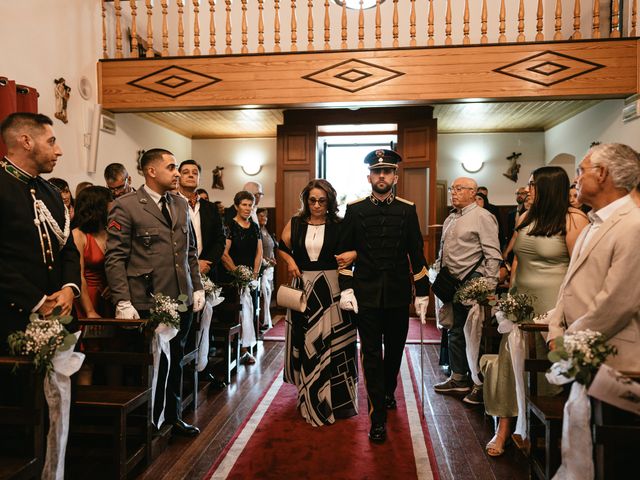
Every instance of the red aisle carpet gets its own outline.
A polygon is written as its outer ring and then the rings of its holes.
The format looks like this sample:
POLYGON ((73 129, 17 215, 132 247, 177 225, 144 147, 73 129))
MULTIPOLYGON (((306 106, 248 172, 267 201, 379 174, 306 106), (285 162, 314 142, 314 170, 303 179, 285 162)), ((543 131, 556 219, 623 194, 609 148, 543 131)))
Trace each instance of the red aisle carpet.
POLYGON ((301 418, 296 409, 296 387, 282 382, 280 373, 245 423, 236 434, 206 475, 205 479, 329 479, 333 480, 392 479, 438 479, 437 467, 428 431, 420 410, 419 393, 405 355, 396 392, 398 408, 388 412, 388 437, 386 443, 379 445, 368 441, 369 422, 363 380, 359 384, 359 415, 349 419, 337 420, 333 426, 311 427, 301 418))
MULTIPOLYGON (((427 319, 423 332, 424 344, 440 344, 441 334, 436 325, 434 319, 427 319)), ((277 316, 280 320, 270 329, 265 332, 264 336, 264 340, 279 341, 284 341, 285 329, 285 320, 283 316, 277 316)), ((420 323, 418 317, 410 317, 409 330, 406 344, 420 344, 420 323)))

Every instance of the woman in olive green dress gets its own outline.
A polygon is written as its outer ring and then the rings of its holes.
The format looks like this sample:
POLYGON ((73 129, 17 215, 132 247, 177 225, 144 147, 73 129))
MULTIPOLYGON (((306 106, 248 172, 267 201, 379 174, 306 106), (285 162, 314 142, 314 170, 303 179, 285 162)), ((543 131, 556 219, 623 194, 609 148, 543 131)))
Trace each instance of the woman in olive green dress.
MULTIPOLYGON (((519 293, 528 293, 534 297, 534 313, 539 316, 555 307, 559 289, 567 270, 574 244, 580 232, 589 223, 586 215, 579 210, 569 206, 569 193, 570 181, 564 169, 552 165, 535 169, 530 179, 528 189, 531 206, 516 228, 515 255, 511 283, 519 293)), ((498 456, 504 452, 504 445, 510 434, 512 420, 518 413, 515 389, 515 379, 505 333, 502 340, 498 356, 484 356, 481 362, 484 378, 484 397, 486 413, 499 418, 497 432, 486 447, 487 455, 498 456)), ((543 380, 540 394, 555 394, 543 380)), ((546 348, 541 336, 536 346, 540 353, 546 348)))

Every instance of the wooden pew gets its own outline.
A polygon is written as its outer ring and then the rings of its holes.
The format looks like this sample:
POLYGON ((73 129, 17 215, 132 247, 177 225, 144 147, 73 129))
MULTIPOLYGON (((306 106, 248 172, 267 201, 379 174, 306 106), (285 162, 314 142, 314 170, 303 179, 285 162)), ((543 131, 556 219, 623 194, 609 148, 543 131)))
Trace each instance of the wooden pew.
POLYGON ((215 307, 211 326, 212 346, 216 347, 217 352, 215 357, 210 357, 209 361, 213 370, 218 371, 224 375, 225 380, 228 385, 231 381, 232 373, 236 372, 239 366, 241 330, 240 323, 240 305, 238 301, 233 302, 225 300, 223 303, 215 307))
MULTIPOLYGON (((640 466, 640 460, 638 456, 640 445, 640 416, 623 410, 594 398, 591 398, 592 410, 592 426, 594 449, 594 465, 597 480, 605 480, 631 478, 636 475, 640 466)), ((640 372, 620 372, 637 382, 640 382, 640 372)))
POLYGON ((555 397, 539 396, 537 378, 539 372, 546 372, 552 364, 547 358, 537 358, 535 346, 535 338, 537 334, 548 331, 548 326, 543 324, 523 324, 518 327, 525 333, 527 341, 527 357, 525 361, 525 370, 528 374, 528 381, 529 391, 527 397, 527 409, 529 440, 530 444, 529 459, 531 478, 551 479, 561 463, 561 444, 563 409, 567 396, 563 394, 555 397))
POLYGON ((122 348, 123 342, 113 349, 103 342, 101 351, 85 351, 86 362, 96 365, 106 365, 133 366, 140 372, 135 377, 133 385, 76 385, 73 390, 69 445, 69 455, 73 458, 68 467, 81 469, 71 471, 71 476, 77 478, 82 476, 83 461, 93 458, 101 458, 113 468, 112 477, 123 479, 128 477, 138 466, 151 464, 152 455, 151 394, 152 356, 149 352, 150 335, 137 332, 142 320, 104 319, 78 319, 81 326, 97 325, 115 328, 114 346, 119 333, 134 339, 138 333, 143 347, 140 351, 122 348))
POLYGON ((40 374, 34 374, 32 361, 24 357, 0 356, 0 381, 2 389, 7 389, 3 393, 8 394, 10 389, 16 389, 15 399, 12 395, 0 395, 0 409, 0 475, 0 479, 33 479, 40 478, 44 460, 46 437, 46 403, 44 398, 43 381, 44 377, 40 374), (15 374, 10 373, 17 364, 18 368, 15 374))

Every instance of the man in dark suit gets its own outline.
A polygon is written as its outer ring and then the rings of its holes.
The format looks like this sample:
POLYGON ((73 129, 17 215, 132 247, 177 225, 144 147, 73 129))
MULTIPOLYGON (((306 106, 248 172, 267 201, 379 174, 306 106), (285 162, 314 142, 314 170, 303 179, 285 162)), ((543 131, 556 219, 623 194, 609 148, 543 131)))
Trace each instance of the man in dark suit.
POLYGON ((184 347, 194 311, 200 311, 204 305, 204 295, 197 258, 196 242, 191 230, 187 200, 169 192, 177 188, 179 175, 175 158, 168 150, 152 149, 144 153, 139 163, 145 178, 145 185, 138 190, 118 198, 109 214, 107 248, 105 266, 113 300, 116 304, 116 318, 139 318, 146 315, 154 305, 153 293, 162 293, 174 299, 182 294, 187 295, 188 311, 180 313, 181 321, 179 334, 170 341, 170 365, 166 387, 166 392, 156 392, 153 419, 156 425, 160 424, 163 413, 166 422, 173 425, 175 433, 186 435, 196 435, 199 430, 181 420, 180 384, 182 375, 181 361, 184 355, 184 347), (162 406, 163 393, 165 398, 164 413, 162 406))
POLYGON ((341 293, 340 308, 354 311, 361 342, 361 352, 369 403, 369 410, 372 424, 369 434, 370 441, 383 442, 386 438, 386 409, 397 408, 394 394, 409 326, 409 307, 412 297, 412 276, 416 290, 415 307, 419 315, 424 318, 428 304, 429 287, 426 264, 423 252, 423 241, 415 206, 412 202, 395 196, 392 190, 398 179, 396 171, 401 158, 396 152, 380 149, 369 153, 365 159, 370 171, 368 179, 372 187, 371 196, 353 202, 347 206, 339 248, 341 252, 356 250, 357 256, 353 270, 341 269, 339 275, 341 293))
MULTIPOLYGON (((190 218, 197 241, 198 261, 201 273, 212 279, 216 278, 215 274, 224 250, 226 240, 221 219, 217 207, 210 202, 199 197, 197 193, 201 171, 201 166, 194 160, 190 159, 182 161, 179 167, 180 178, 179 183, 179 194, 185 198, 189 205, 190 218)), ((227 386, 225 382, 214 377, 213 373, 209 372, 204 374, 205 379, 211 382, 214 387, 221 388, 227 386)))
POLYGON ((57 306, 65 316, 71 311, 74 296, 79 296, 80 274, 79 255, 70 232, 69 213, 64 206, 59 190, 42 178, 40 174, 52 172, 62 152, 56 141, 52 120, 43 115, 28 113, 13 113, 3 121, 0 131, 8 150, 7 156, 0 162, 0 223, 2 227, 0 242, 0 353, 6 353, 6 339, 8 334, 18 329, 23 330, 28 323, 30 314, 36 312, 44 316, 50 315, 57 306))

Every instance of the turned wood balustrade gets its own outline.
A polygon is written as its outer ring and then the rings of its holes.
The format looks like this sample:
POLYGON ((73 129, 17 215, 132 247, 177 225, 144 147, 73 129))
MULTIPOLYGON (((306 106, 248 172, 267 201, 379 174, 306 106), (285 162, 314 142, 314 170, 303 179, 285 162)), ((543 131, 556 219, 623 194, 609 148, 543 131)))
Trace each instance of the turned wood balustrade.
POLYGON ((514 0, 356 0, 347 2, 330 0, 171 0, 102 0, 102 58, 124 58, 244 54, 307 51, 335 51, 349 49, 372 49, 448 45, 493 44, 632 37, 637 35, 638 0, 514 0))

